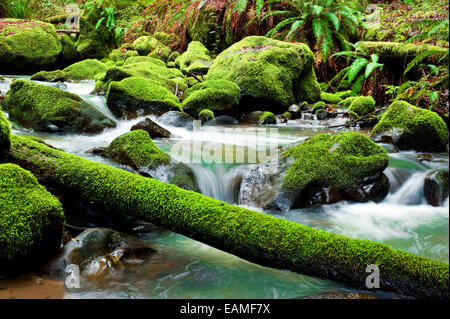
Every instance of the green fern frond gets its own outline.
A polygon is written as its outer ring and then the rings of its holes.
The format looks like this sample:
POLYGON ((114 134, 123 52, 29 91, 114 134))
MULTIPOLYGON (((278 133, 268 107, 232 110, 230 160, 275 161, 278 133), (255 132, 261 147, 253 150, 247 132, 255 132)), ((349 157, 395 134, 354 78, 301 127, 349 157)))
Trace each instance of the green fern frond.
POLYGON ((348 73, 348 78, 349 82, 352 82, 354 79, 359 73, 368 63, 367 59, 366 59, 362 57, 358 58, 351 64, 350 69, 348 73))
POLYGON ((249 0, 237 0, 232 12, 233 13, 240 12, 238 13, 243 13, 245 10, 247 6, 249 0))
POLYGON ((320 42, 323 35, 323 23, 321 19, 313 19, 311 23, 312 23, 312 25, 313 33, 315 37, 317 42, 320 42))
MULTIPOLYGON (((407 66, 404 72, 405 75, 408 72, 419 63, 425 59, 426 58, 435 55, 441 55, 446 54, 439 50, 426 50, 414 58, 407 66)), ((448 56, 448 51, 447 54, 448 56)))
POLYGON ((371 73, 376 69, 379 68, 381 70, 383 68, 384 64, 381 64, 377 62, 370 62, 366 67, 364 76, 366 77, 364 78, 368 78, 371 73))
POLYGON ((294 22, 293 22, 291 26, 291 28, 289 32, 286 37, 289 40, 291 40, 299 30, 300 26, 301 26, 306 22, 303 20, 298 20, 294 22))
POLYGON ((365 79, 365 78, 363 74, 361 74, 357 79, 353 85, 351 94, 349 95, 353 96, 359 94, 361 91, 363 83, 365 79))
POLYGON ((299 20, 299 18, 297 17, 293 17, 284 20, 279 23, 273 28, 268 32, 267 31, 266 37, 271 37, 284 27, 291 23, 292 23, 297 20, 299 20))
POLYGON ((324 15, 334 27, 336 32, 337 31, 338 31, 340 26, 340 22, 339 19, 334 13, 330 12, 326 12, 324 15))

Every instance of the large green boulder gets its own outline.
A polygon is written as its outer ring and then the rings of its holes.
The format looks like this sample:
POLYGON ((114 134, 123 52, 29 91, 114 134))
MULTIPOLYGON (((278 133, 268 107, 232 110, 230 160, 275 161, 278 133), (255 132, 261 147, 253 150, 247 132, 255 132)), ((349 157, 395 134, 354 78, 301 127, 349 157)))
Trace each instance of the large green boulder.
POLYGON ((283 113, 291 105, 299 101, 316 102, 320 97, 320 87, 316 79, 313 68, 314 55, 307 45, 300 43, 290 43, 259 36, 250 36, 236 43, 218 55, 209 69, 207 76, 209 80, 225 79, 235 82, 241 89, 241 104, 249 106, 249 110, 256 110, 262 106, 276 113, 283 113))
POLYGON ((63 91, 55 87, 38 84, 23 80, 15 80, 10 84, 10 89, 5 96, 4 105, 5 110, 9 112, 9 117, 11 121, 15 121, 24 127, 33 129, 38 131, 61 132, 99 132, 106 128, 116 127, 116 123, 98 110, 92 105, 81 99, 78 95, 63 91))
POLYGON ((46 71, 41 71, 31 76, 31 80, 44 81, 50 82, 61 81, 76 81, 94 79, 98 74, 102 74, 106 72, 107 66, 103 63, 96 59, 88 59, 75 63, 69 66, 62 70, 46 71))
POLYGON ((38 21, 29 21, 13 19, 0 19, 0 70, 5 73, 23 73, 45 68, 54 64, 57 60, 62 48, 54 26, 50 24, 38 21))
POLYGON ((389 161, 386 151, 380 146, 361 134, 352 132, 336 135, 320 134, 310 138, 298 145, 289 149, 282 154, 281 164, 288 167, 282 179, 280 190, 266 207, 268 209, 282 210, 314 204, 316 199, 324 193, 323 188, 327 189, 325 203, 347 199, 359 201, 378 200, 383 198, 387 195, 389 188, 389 183, 387 178, 383 173, 389 161))
POLYGON ((156 146, 146 131, 142 130, 135 130, 118 137, 112 141, 110 145, 106 148, 102 155, 120 164, 129 166, 138 171, 144 172, 161 181, 173 184, 188 190, 198 191, 198 187, 193 173, 191 169, 183 163, 179 163, 171 159, 171 157, 156 146))
POLYGON ((149 79, 137 77, 131 77, 123 79, 119 82, 111 82, 106 95, 107 104, 112 113, 119 117, 135 118, 139 115, 152 114, 157 114, 161 115, 167 111, 176 110, 181 110, 181 106, 177 97, 166 88, 149 79))
POLYGON ((138 52, 139 55, 143 56, 147 56, 159 59, 163 61, 167 61, 171 53, 171 51, 169 47, 165 45, 153 36, 142 36, 137 39, 133 42, 133 46, 134 50, 138 52))
POLYGON ((204 109, 208 109, 212 111, 217 115, 234 115, 238 113, 237 107, 238 107, 240 96, 240 88, 233 82, 226 80, 206 80, 206 81, 199 83, 188 89, 185 93, 182 105, 185 112, 195 117, 204 109))
POLYGON ((11 131, 10 126, 8 121, 5 117, 1 108, 0 109, 0 162, 1 162, 7 152, 9 151, 10 147, 10 137, 11 131))
POLYGON ((434 152, 444 151, 448 142, 448 131, 445 123, 439 115, 429 110, 418 108, 404 101, 396 101, 391 104, 381 118, 380 122, 374 127, 371 133, 371 138, 375 140, 394 144, 398 148, 402 150, 407 150, 409 149, 426 152, 434 152))
POLYGON ((187 50, 176 59, 175 62, 176 67, 178 68, 185 74, 193 73, 194 74, 206 74, 208 71, 211 64, 211 59, 209 50, 200 42, 196 41, 193 41, 189 43, 187 50))
POLYGON ((78 52, 83 59, 93 58, 101 59, 107 56, 108 52, 115 47, 115 34, 114 29, 108 29, 105 14, 106 10, 110 5, 109 1, 97 0, 93 0, 82 12, 80 18, 80 34, 78 40, 75 44, 78 52), (103 19, 101 24, 97 25, 100 19, 103 19))
POLYGON ((40 185, 35 177, 29 172, 13 164, 1 164, 0 170, 0 276, 21 270, 30 270, 40 262, 60 248, 63 229, 65 221, 63 210, 60 202, 40 185))

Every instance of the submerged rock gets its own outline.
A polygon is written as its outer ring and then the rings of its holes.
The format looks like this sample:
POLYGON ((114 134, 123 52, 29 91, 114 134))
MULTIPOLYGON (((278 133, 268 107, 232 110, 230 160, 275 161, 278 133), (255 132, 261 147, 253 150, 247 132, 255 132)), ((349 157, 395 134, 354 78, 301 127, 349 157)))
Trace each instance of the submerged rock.
POLYGON ((225 80, 206 80, 206 81, 196 84, 187 90, 184 95, 184 99, 182 103, 183 111, 195 117, 197 117, 202 110, 208 109, 219 115, 232 115, 238 113, 237 107, 238 107, 240 95, 240 88, 233 82, 225 80))
POLYGON ((168 111, 175 110, 181 110, 181 105, 177 97, 164 87, 160 86, 153 81, 148 79, 137 77, 128 77, 119 82, 111 82, 106 95, 106 99, 108 107, 114 115, 121 117, 134 118, 139 115, 152 114, 156 114, 160 115, 168 111))
POLYGON ((120 164, 129 166, 136 170, 147 172, 153 177, 164 182, 173 184, 188 190, 198 191, 198 187, 192 170, 184 164, 174 161, 171 157, 156 146, 146 131, 140 130, 136 130, 120 136, 113 140, 109 146, 105 150, 102 155, 107 157, 120 164))
POLYGON ((218 55, 212 64, 207 76, 208 80, 214 80, 223 79, 235 82, 241 89, 241 105, 249 108, 241 113, 255 110, 255 107, 270 107, 272 112, 281 113, 296 101, 305 101, 316 102, 320 97, 320 88, 313 70, 314 55, 307 45, 299 43, 288 43, 260 36, 250 36, 236 43, 218 55))
POLYGON ((21 270, 30 270, 56 251, 60 246, 64 223, 64 213, 61 205, 58 200, 49 193, 37 180, 31 173, 13 164, 0 164, 0 171, 0 275, 19 272, 21 270))
POLYGON ((378 124, 374 127, 371 133, 371 138, 376 141, 380 141, 394 144, 399 150, 407 150, 411 149, 426 152, 436 152, 445 151, 448 140, 448 133, 446 125, 442 118, 434 112, 416 107, 404 101, 396 101, 390 105, 378 124))
POLYGON ((159 125, 153 121, 149 118, 145 118, 145 120, 141 121, 136 124, 132 126, 131 131, 138 130, 140 129, 145 131, 149 134, 151 138, 170 138, 171 134, 170 132, 159 125))
POLYGON ((86 102, 77 95, 57 89, 59 88, 34 83, 22 80, 15 80, 10 84, 10 89, 7 93, 3 104, 5 108, 9 113, 10 121, 16 121, 26 128, 31 128, 38 131, 61 132, 99 132, 107 128, 115 127, 116 123, 99 111, 92 105, 86 102))
POLYGON ((206 74, 208 71, 212 61, 209 50, 200 42, 196 41, 190 42, 186 51, 178 57, 176 58, 175 63, 176 67, 178 68, 185 74, 193 73, 194 74, 206 74))
POLYGON ((143 262, 155 252, 150 246, 134 237, 106 228, 91 228, 84 231, 75 238, 67 243, 59 254, 46 266, 46 270, 51 273, 61 274, 65 273, 66 267, 70 265, 76 265, 80 267, 80 273, 85 279, 92 280, 101 279, 129 264, 136 264, 136 262, 143 262))
POLYGON ((0 19, 0 69, 4 72, 11 73, 28 72, 44 68, 50 66, 56 62, 61 51, 61 44, 56 33, 55 27, 51 24, 46 23, 39 21, 30 21, 14 19, 0 19))
POLYGON ((449 172, 445 170, 435 170, 426 175, 424 182, 424 188, 423 186, 424 195, 428 203, 433 206, 441 206, 446 199, 449 195, 449 172))
POLYGON ((338 135, 319 134, 284 152, 281 159, 283 165, 288 165, 285 175, 279 183, 280 187, 278 192, 265 208, 271 210, 283 210, 311 205, 335 202, 344 199, 357 201, 380 200, 386 196, 389 190, 389 183, 383 172, 388 164, 388 156, 384 149, 360 134, 351 132, 338 135))

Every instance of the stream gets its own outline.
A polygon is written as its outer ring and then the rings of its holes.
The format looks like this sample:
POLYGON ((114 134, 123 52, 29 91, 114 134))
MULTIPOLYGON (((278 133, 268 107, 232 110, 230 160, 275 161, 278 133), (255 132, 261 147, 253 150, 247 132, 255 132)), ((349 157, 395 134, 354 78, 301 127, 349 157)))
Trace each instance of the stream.
MULTIPOLYGON (((181 235, 161 229, 136 235, 158 251, 152 258, 150 262, 121 271, 104 282, 95 282, 77 292, 65 292, 65 298, 268 298, 303 298, 328 293, 347 295, 359 291, 338 283, 286 271, 259 266, 181 235)), ((354 203, 345 202, 304 209, 297 209, 274 216, 332 232, 342 234, 353 238, 375 240, 409 252, 449 263, 449 199, 440 207, 433 207, 426 202, 423 193, 424 178, 429 171, 437 168, 449 170, 448 153, 434 153, 429 160, 423 160, 421 153, 410 151, 395 152, 386 144, 390 159, 389 165, 385 172, 391 184, 390 194, 381 202, 354 203)), ((84 152, 94 147, 106 146, 116 137, 129 131, 132 126, 146 117, 141 117, 131 120, 116 120, 117 127, 96 135, 39 133, 13 126, 13 134, 33 135, 42 138, 48 143, 67 152, 81 156, 87 159, 119 167, 107 159, 84 152)), ((188 164, 193 170, 202 194, 234 204, 239 205, 239 177, 249 164, 220 164, 202 161, 188 164)), ((229 128, 244 128, 249 126, 232 126, 228 125, 204 126, 194 131, 162 125, 156 117, 148 116, 173 134, 170 139, 154 139, 155 144, 168 153, 173 145, 187 145, 192 141, 216 144, 222 148, 222 144, 235 145, 256 137, 248 133, 238 134, 237 139, 230 139, 226 133, 229 128)), ((271 134, 268 140, 261 141, 268 151, 275 154, 285 147, 319 133, 339 133, 346 130, 331 130, 318 123, 294 122, 263 127, 277 128, 276 134, 271 134)), ((77 94, 94 105, 107 116, 115 118, 108 109, 104 97, 90 94, 94 87, 94 81, 79 83, 65 83, 67 91, 77 94)), ((30 78, 5 76, 6 81, 0 84, 0 94, 5 94, 13 78, 30 78)), ((395 294, 377 292, 376 296, 386 298, 398 298, 395 294)), ((352 130, 367 134, 367 130, 353 128, 352 130)), ((260 207, 248 207, 255 210, 262 211, 260 207)))

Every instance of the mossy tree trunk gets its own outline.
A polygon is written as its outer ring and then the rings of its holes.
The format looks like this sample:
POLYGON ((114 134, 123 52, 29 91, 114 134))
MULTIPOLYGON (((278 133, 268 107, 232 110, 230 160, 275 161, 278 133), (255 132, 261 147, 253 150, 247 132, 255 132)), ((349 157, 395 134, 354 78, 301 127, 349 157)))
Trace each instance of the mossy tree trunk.
POLYGON ((449 268, 448 264, 394 249, 384 244, 363 240, 351 239, 347 237, 307 227, 300 224, 232 205, 186 190, 106 165, 89 161, 79 157, 48 147, 41 143, 25 137, 12 136, 11 143, 10 160, 33 172, 41 182, 71 189, 84 199, 103 206, 106 211, 145 220, 262 265, 279 268, 346 283, 364 289, 367 276, 366 267, 371 264, 377 264, 380 270, 380 288, 416 297, 437 298, 449 298, 449 268))

